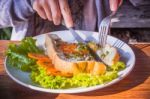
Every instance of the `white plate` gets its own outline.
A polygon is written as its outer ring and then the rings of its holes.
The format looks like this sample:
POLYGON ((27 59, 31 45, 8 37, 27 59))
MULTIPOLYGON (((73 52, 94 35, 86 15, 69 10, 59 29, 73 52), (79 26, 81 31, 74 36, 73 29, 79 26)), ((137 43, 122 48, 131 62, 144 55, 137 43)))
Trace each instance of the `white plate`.
MULTIPOLYGON (((75 93, 86 92, 98 89, 102 89, 103 88, 111 85, 121 80, 129 74, 133 68, 135 63, 135 57, 134 53, 130 47, 125 43, 124 44, 121 48, 118 48, 118 50, 121 56, 121 59, 126 63, 126 67, 123 71, 119 72, 119 77, 110 82, 100 85, 84 88, 79 88, 61 89, 49 89, 43 88, 38 85, 34 84, 31 80, 29 76, 29 73, 26 73, 16 69, 11 66, 10 67, 7 63, 7 57, 5 60, 5 67, 6 71, 11 78, 18 83, 26 87, 36 90, 45 92, 58 93, 75 93)), ((86 36, 90 36, 90 38, 88 39, 98 42, 98 33, 94 32, 84 31, 77 31, 81 37, 85 40, 88 37, 86 36)), ((51 32, 51 33, 56 34, 60 37, 65 41, 73 41, 74 39, 72 35, 67 31, 59 31, 55 32, 51 32)), ((45 38, 45 34, 43 34, 35 37, 37 40, 37 45, 41 47, 44 47, 45 38)), ((110 36, 108 36, 107 43, 113 45, 118 39, 114 37, 110 36)))

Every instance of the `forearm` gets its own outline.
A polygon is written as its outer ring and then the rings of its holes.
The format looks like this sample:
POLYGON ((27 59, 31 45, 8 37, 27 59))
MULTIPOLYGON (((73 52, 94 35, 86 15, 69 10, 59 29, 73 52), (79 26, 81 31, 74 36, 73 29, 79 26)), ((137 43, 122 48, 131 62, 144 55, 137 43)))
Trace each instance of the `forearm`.
POLYGON ((33 15, 34 11, 32 8, 32 1, 34 0, 1 0, 0 3, 0 7, 1 5, 0 10, 0 28, 14 26, 20 22, 28 21, 29 17, 33 15))

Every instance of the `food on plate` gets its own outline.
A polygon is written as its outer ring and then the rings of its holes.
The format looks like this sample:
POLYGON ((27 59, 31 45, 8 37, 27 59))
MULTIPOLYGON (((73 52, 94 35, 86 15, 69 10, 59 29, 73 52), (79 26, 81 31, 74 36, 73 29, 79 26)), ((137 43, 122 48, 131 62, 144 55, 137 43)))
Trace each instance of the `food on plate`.
POLYGON ((52 63, 53 63, 55 68, 60 71, 64 73, 70 73, 76 75, 74 74, 82 73, 86 73, 88 72, 92 74, 104 74, 106 70, 106 67, 104 63, 97 61, 94 60, 94 55, 93 55, 90 53, 88 45, 83 43, 70 43, 62 41, 62 40, 55 36, 55 38, 53 37, 54 35, 52 36, 46 36, 46 43, 45 45, 47 50, 48 56, 52 59, 52 63), (87 68, 89 69, 91 70, 87 70, 87 68))
POLYGON ((46 55, 42 54, 37 53, 39 54, 35 53, 28 53, 28 57, 36 60, 49 60, 49 59, 46 55))
POLYGON ((116 48, 111 46, 107 44, 105 47, 100 50, 97 51, 99 52, 97 52, 101 59, 106 65, 111 66, 115 64, 119 61, 120 57, 120 56, 116 48))
POLYGON ((24 72, 29 72, 31 80, 36 84, 40 85, 41 87, 55 89, 64 89, 68 88, 85 87, 93 86, 106 83, 111 81, 115 79, 119 76, 118 73, 120 70, 125 69, 125 63, 121 61, 120 60, 120 55, 117 50, 117 49, 111 46, 112 45, 107 45, 103 48, 99 47, 95 42, 79 43, 72 43, 66 42, 62 40, 57 35, 49 34, 51 35, 46 35, 46 40, 45 44, 46 50, 43 50, 43 49, 36 46, 36 40, 30 37, 28 37, 21 41, 20 44, 10 44, 6 53, 7 54, 7 58, 8 64, 14 67, 23 71, 24 72))

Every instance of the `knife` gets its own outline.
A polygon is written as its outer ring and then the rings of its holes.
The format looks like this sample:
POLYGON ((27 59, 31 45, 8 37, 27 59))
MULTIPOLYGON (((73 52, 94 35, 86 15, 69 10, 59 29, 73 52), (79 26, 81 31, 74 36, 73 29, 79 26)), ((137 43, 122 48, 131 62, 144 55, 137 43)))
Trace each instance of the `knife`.
POLYGON ((73 36, 75 39, 76 40, 78 41, 76 42, 83 42, 84 43, 85 42, 80 36, 74 29, 75 28, 72 27, 68 28, 70 32, 73 36))

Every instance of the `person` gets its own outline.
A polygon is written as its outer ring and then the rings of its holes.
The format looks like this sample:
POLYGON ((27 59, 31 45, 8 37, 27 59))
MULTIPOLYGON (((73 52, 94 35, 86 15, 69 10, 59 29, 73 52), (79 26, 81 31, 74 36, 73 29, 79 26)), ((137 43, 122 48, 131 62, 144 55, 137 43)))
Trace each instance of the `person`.
POLYGON ((51 31, 62 30, 67 28, 61 24, 64 20, 66 27, 75 27, 75 29, 91 31, 95 31, 98 27, 100 23, 103 18, 111 13, 111 11, 117 11, 118 8, 123 0, 1 0, 0 3, 1 8, 0 9, 0 28, 10 27, 14 28, 12 30, 11 40, 20 40, 24 38, 26 36, 34 36, 42 33, 46 33, 51 31))

